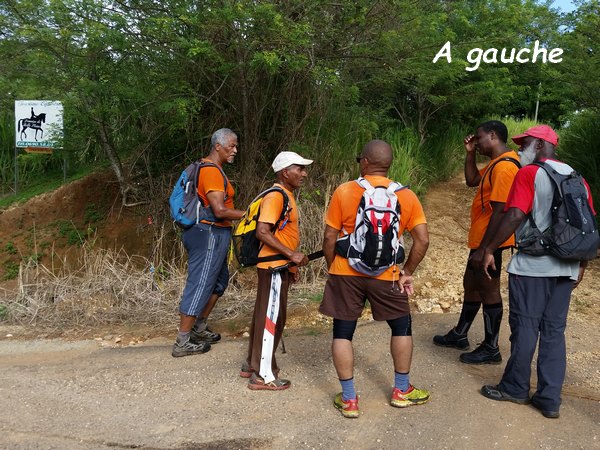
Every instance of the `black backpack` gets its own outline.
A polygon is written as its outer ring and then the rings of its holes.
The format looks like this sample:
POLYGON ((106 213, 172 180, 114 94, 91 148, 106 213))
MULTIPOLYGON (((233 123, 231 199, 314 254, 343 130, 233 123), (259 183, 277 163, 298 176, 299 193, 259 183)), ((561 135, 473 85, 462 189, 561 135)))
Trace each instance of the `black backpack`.
POLYGON ((588 193, 582 176, 574 171, 567 175, 560 174, 549 165, 545 163, 533 163, 546 171, 554 186, 554 191, 551 211, 552 215, 550 227, 543 231, 539 230, 530 213, 528 218, 534 233, 533 237, 524 242, 517 242, 518 249, 523 253, 536 256, 551 255, 564 260, 575 261, 582 261, 591 260, 596 257, 600 241, 596 219, 588 202, 588 193))

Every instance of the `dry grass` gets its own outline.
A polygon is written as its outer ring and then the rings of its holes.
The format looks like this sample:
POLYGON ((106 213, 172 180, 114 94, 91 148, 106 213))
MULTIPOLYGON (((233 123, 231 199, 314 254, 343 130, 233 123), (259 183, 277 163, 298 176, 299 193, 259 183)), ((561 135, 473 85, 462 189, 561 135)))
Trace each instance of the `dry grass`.
MULTIPOLYGON (((121 324, 134 325, 172 326, 178 322, 177 308, 186 277, 187 259, 180 239, 166 212, 162 211, 155 214, 155 230, 153 248, 150 258, 129 255, 123 251, 109 250, 96 248, 95 238, 89 239, 80 250, 78 258, 63 258, 53 255, 49 267, 42 264, 22 263, 19 270, 18 285, 15 290, 0 289, 0 304, 5 305, 9 322, 36 325, 60 329, 72 327, 121 324)), ((328 201, 336 185, 333 180, 324 187, 305 186, 298 194, 298 204, 300 211, 301 250, 310 253, 321 249, 324 224, 323 219, 328 201)), ((227 320, 251 315, 256 293, 256 274, 254 269, 240 270, 230 258, 230 285, 210 317, 216 320, 227 320)), ((322 257, 301 270, 301 282, 291 289, 288 305, 293 308, 314 303, 322 292, 326 270, 322 257)))
MULTIPOLYGON (((150 324, 158 327, 175 325, 178 319, 177 308, 186 277, 186 269, 178 264, 162 263, 157 270, 149 259, 137 256, 131 256, 121 251, 88 248, 83 248, 78 262, 62 261, 62 268, 56 273, 44 265, 20 265, 17 290, 1 289, 0 302, 6 306, 9 320, 13 323, 35 325, 59 329, 88 326, 123 324, 131 325, 150 324)), ((211 316, 213 320, 229 320, 250 315, 254 306, 256 275, 253 269, 238 270, 232 269, 229 286, 224 296, 220 299, 211 316)), ((320 289, 313 283, 306 283, 293 289, 298 294, 290 296, 290 306, 295 307, 307 301, 310 289, 320 289)), ((310 272, 309 278, 315 279, 322 272, 320 268, 310 272)))
MULTIPOLYGON (((116 323, 165 325, 176 323, 177 307, 185 280, 185 272, 175 265, 162 265, 160 270, 151 271, 152 263, 147 259, 109 250, 88 249, 83 249, 80 259, 75 266, 67 261, 63 261, 63 267, 56 273, 44 266, 20 265, 17 291, 3 290, 4 303, 7 307, 10 318, 16 323, 43 325, 61 328, 70 326, 112 324, 116 323)), ((233 282, 232 287, 215 312, 215 319, 224 319, 237 316, 246 309, 252 297, 251 290, 237 288, 233 282)))

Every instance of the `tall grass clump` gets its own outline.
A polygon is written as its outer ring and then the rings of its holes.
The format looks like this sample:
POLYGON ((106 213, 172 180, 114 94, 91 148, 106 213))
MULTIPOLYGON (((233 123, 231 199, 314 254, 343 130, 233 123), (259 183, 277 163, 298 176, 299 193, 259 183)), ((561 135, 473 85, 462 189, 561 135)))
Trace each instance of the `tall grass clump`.
POLYGON ((495 118, 495 120, 499 120, 503 122, 507 127, 508 131, 508 141, 507 143, 510 148, 514 150, 518 150, 518 146, 512 141, 511 137, 521 134, 528 129, 535 126, 540 124, 528 118, 519 119, 511 118, 495 118))
MULTIPOLYGON (((178 319, 177 307, 186 277, 186 268, 164 260, 160 266, 155 266, 150 259, 140 256, 133 256, 117 250, 96 249, 86 243, 82 248, 77 261, 71 261, 57 256, 52 265, 21 263, 18 269, 18 287, 12 291, 0 286, 0 320, 7 320, 13 323, 36 325, 61 329, 85 326, 110 325, 131 325, 174 326, 178 319)), ((240 275, 234 268, 230 285, 212 315, 215 320, 229 320, 251 314, 256 294, 255 272, 250 270, 240 275)), ((302 299, 294 296, 290 300, 289 307, 296 307, 302 305, 302 299)), ((312 287, 302 283, 292 288, 301 292, 310 291, 312 287)), ((313 270, 320 270, 321 265, 314 265, 313 270)))
POLYGON ((568 125, 561 130, 559 145, 556 149, 560 159, 570 165, 584 176, 591 188, 593 197, 597 203, 600 198, 600 144, 600 129, 599 125, 600 121, 600 112, 596 111, 585 111, 569 116, 568 125))
POLYGON ((427 139, 420 148, 418 155, 418 163, 422 170, 425 186, 425 189, 435 182, 447 180, 452 177, 463 167, 464 157, 463 141, 468 132, 465 126, 461 124, 453 124, 443 127, 434 129, 427 139))
POLYGON ((0 194, 6 193, 14 183, 14 122, 11 121, 11 116, 5 112, 0 115, 0 194))
POLYGON ((394 153, 394 157, 393 162, 388 174, 388 177, 405 185, 410 185, 411 189, 417 192, 421 190, 424 185, 424 180, 422 176, 422 171, 419 165, 417 156, 419 152, 419 143, 415 132, 408 128, 395 128, 386 130, 383 134, 381 138, 391 145, 394 153))
POLYGON ((364 145, 369 141, 375 138, 379 132, 379 127, 377 123, 367 110, 360 110, 356 107, 349 107, 338 104, 334 101, 323 114, 311 121, 304 130, 304 140, 292 149, 314 157, 319 179, 326 178, 332 175, 354 172, 356 167, 355 157, 359 155, 364 145))

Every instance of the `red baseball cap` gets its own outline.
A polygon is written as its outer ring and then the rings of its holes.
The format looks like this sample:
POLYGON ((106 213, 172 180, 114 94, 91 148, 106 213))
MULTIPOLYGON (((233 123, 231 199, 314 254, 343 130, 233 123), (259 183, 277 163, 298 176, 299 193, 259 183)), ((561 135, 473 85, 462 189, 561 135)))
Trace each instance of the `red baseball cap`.
POLYGON ((552 144, 556 147, 558 145, 559 137, 555 131, 551 127, 547 125, 539 125, 530 128, 523 133, 519 135, 512 137, 512 140, 520 147, 524 138, 529 136, 541 139, 552 144))

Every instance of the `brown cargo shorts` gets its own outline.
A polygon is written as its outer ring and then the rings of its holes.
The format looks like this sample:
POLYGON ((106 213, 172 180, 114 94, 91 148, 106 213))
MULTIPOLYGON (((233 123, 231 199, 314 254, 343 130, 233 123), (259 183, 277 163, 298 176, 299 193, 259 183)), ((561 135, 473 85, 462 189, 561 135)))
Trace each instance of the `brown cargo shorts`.
POLYGON ((322 314, 341 320, 357 320, 362 314, 366 301, 370 302, 373 318, 378 321, 391 320, 411 314, 408 302, 408 294, 400 292, 398 282, 378 280, 374 278, 359 276, 329 275, 325 288, 322 302, 319 309, 322 314))

